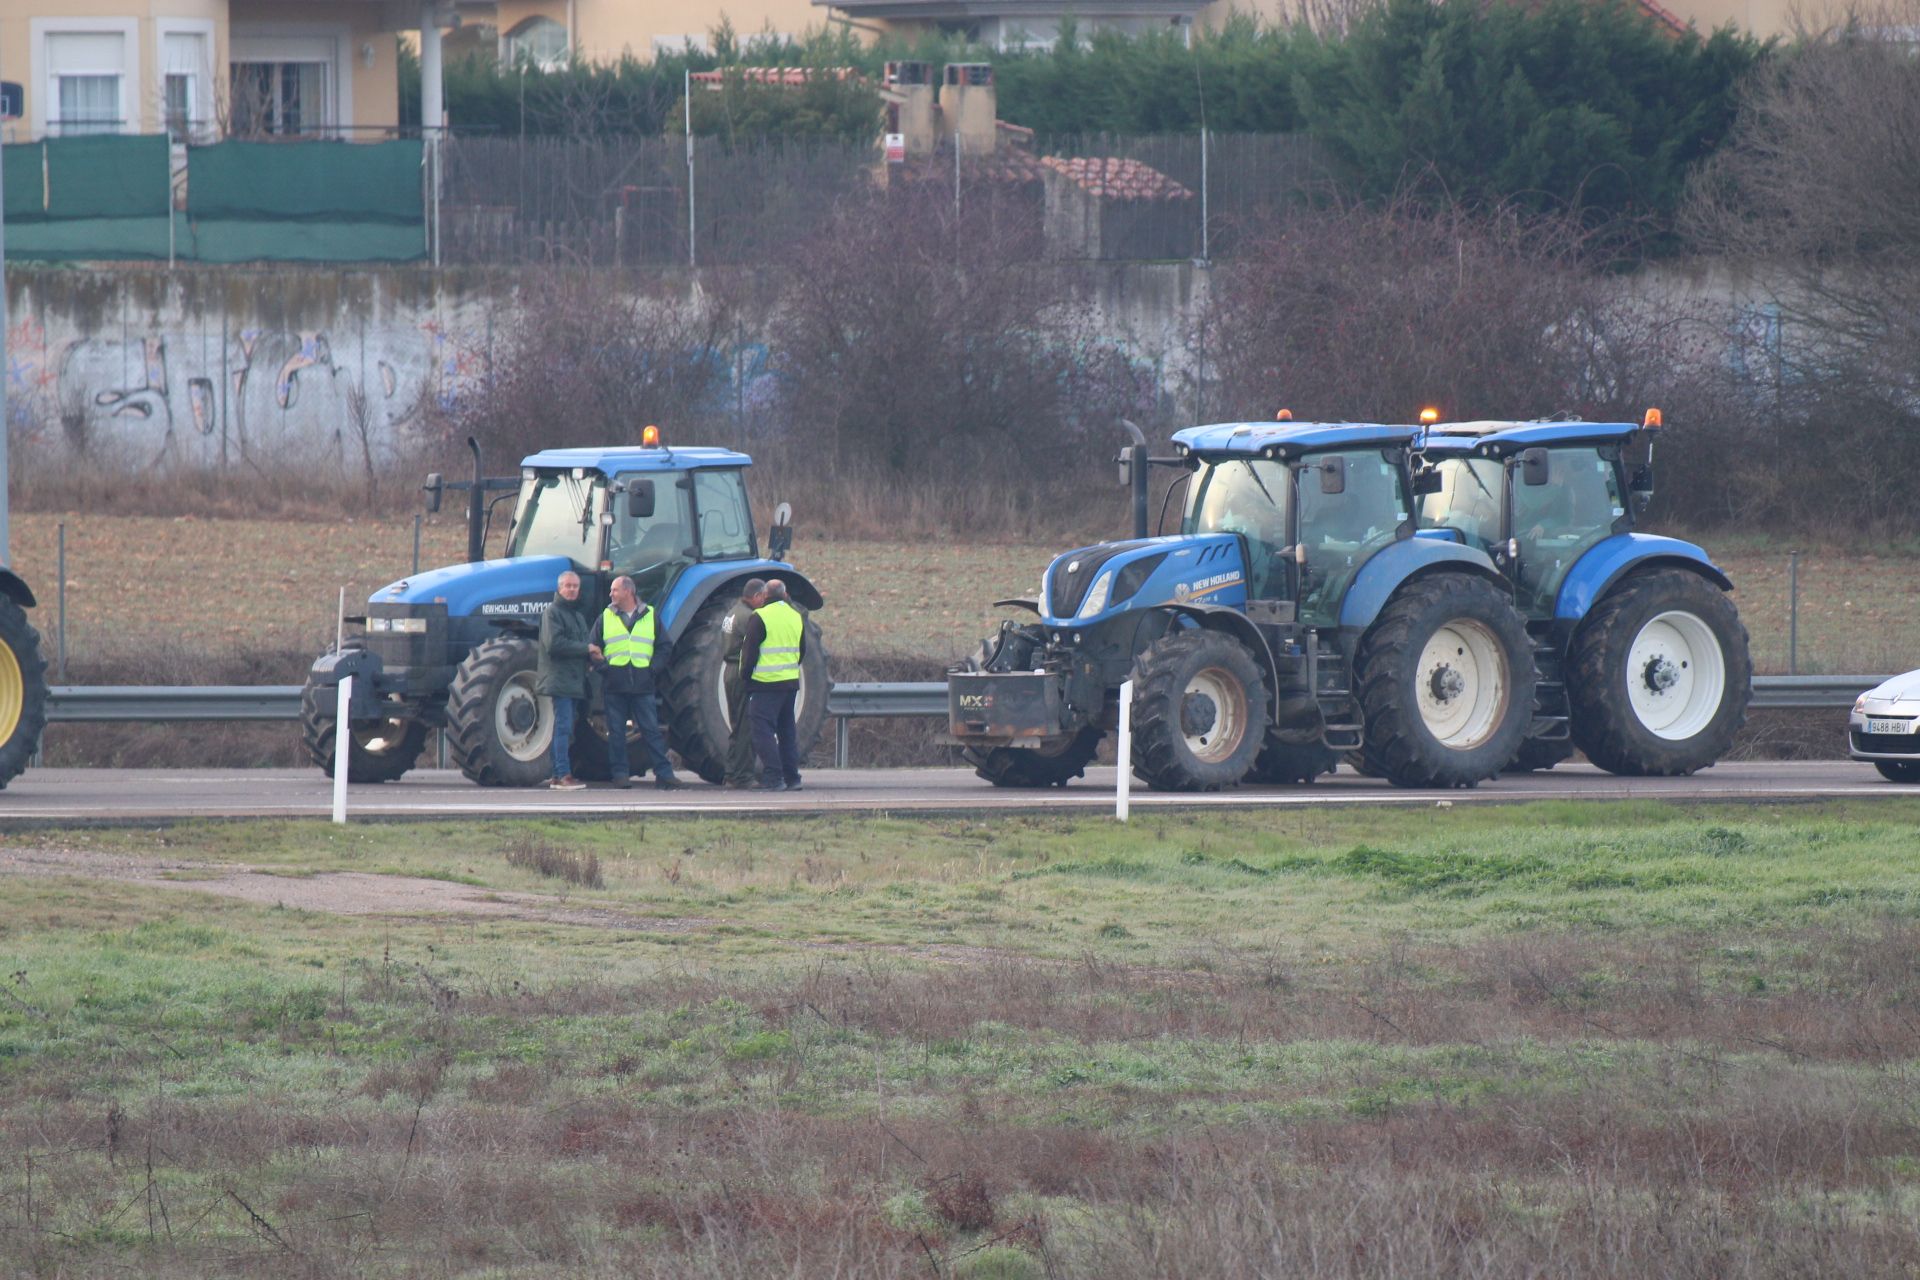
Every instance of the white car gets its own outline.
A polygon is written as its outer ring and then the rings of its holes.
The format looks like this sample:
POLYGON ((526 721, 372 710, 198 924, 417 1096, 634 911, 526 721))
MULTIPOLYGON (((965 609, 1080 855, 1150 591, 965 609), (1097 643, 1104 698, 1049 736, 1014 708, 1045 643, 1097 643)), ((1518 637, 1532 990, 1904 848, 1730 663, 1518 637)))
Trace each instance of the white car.
POLYGON ((1852 759, 1871 761, 1886 780, 1903 783, 1920 783, 1920 669, 1891 678, 1860 696, 1853 705, 1849 721, 1849 754, 1852 759))

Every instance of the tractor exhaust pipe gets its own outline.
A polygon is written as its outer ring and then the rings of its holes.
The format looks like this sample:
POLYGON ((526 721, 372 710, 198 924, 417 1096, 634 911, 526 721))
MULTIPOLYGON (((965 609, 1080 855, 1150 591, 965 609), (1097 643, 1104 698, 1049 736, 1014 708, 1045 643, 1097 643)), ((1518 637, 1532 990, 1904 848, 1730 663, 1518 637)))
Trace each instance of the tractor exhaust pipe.
POLYGON ((1148 538, 1149 452, 1146 434, 1137 425, 1126 419, 1119 419, 1117 424, 1129 433, 1133 442, 1121 450, 1118 460, 1120 466, 1122 483, 1130 485, 1132 493, 1133 536, 1136 540, 1148 538))
POLYGON ((484 524, 486 504, 486 497, 480 446, 474 436, 468 436, 467 443, 473 458, 473 471, 472 484, 469 489, 467 517, 468 525, 468 559, 469 563, 482 561, 484 554, 484 524))

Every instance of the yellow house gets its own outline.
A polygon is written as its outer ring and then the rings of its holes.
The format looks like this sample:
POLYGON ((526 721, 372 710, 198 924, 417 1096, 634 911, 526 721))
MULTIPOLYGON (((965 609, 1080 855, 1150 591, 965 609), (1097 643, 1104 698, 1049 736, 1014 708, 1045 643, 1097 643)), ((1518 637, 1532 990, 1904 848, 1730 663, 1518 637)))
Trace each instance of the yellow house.
POLYGON ((825 26, 826 12, 805 0, 729 0, 721 7, 708 0, 663 0, 643 6, 616 0, 497 0, 494 19, 500 56, 508 62, 527 56, 542 65, 555 65, 571 54, 580 61, 608 62, 629 54, 643 60, 685 48, 709 49, 711 30, 724 18, 743 39, 764 33, 798 39, 810 29, 825 26))
POLYGON ((397 31, 420 28, 423 16, 445 21, 451 16, 385 0, 0 0, 0 79, 23 86, 23 118, 5 123, 7 141, 93 133, 171 133, 177 140, 203 141, 230 134, 274 134, 371 139, 389 136, 398 123, 397 31))

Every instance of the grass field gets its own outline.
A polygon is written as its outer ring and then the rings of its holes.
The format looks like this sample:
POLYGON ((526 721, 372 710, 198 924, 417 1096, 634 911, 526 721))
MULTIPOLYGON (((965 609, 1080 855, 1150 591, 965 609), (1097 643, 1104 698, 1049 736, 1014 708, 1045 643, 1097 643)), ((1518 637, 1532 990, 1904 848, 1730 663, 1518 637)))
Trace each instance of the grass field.
POLYGON ((1064 1277, 1890 1275, 1920 1267, 1919 868, 1911 854, 1920 804, 1874 805, 1698 808, 1633 804, 1143 818, 1124 828, 1089 818, 832 819, 359 827, 271 824, 11 834, 0 845, 0 873, 56 850, 90 877, 7 876, 0 898, 0 1272, 28 1275, 1064 1277), (210 894, 235 861, 306 886, 332 870, 427 878, 519 907, 509 916, 353 917, 210 894), (119 872, 172 866, 177 885, 130 884, 119 872))
MULTIPOLYGON (((340 587, 346 587, 349 612, 375 588, 410 571, 413 527, 410 519, 360 519, 321 523, 93 516, 64 516, 68 526, 69 646, 74 661, 129 652, 119 617, 132 603, 162 638, 220 655, 247 650, 296 656, 317 652, 331 642, 340 587)), ((922 658, 930 672, 965 654, 998 622, 992 599, 1033 593, 1044 565, 1064 546, 830 541, 810 536, 803 528, 792 559, 818 582, 829 604, 821 616, 831 648, 844 658, 922 658)), ((1811 672, 1894 672, 1920 665, 1920 584, 1911 547, 1869 551, 1814 547, 1800 561, 1799 670, 1811 672)), ((1734 580, 1759 671, 1784 672, 1788 664, 1788 557, 1786 547, 1752 539, 1707 540, 1707 545, 1734 580)), ((41 593, 40 625, 52 629, 57 527, 63 516, 27 514, 14 516, 15 565, 41 593)), ((422 562, 430 567, 464 556, 464 524, 443 514, 424 527, 422 562)))

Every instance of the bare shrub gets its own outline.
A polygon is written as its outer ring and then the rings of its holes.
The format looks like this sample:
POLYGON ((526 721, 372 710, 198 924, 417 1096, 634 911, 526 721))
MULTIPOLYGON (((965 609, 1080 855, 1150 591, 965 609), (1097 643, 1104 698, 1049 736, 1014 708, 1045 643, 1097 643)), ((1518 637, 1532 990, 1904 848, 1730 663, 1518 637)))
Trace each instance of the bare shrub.
POLYGON ((507 845, 503 853, 509 864, 551 878, 562 879, 572 884, 595 888, 605 887, 597 854, 590 852, 583 853, 566 850, 536 836, 523 834, 507 845))

